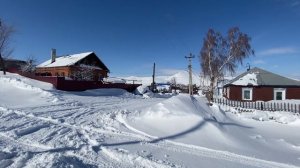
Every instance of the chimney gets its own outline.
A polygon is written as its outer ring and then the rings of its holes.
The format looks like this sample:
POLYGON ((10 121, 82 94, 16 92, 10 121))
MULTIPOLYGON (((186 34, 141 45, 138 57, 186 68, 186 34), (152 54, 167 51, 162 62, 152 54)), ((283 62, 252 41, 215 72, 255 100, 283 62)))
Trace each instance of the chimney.
POLYGON ((56 58, 56 49, 51 49, 51 63, 55 62, 56 58))

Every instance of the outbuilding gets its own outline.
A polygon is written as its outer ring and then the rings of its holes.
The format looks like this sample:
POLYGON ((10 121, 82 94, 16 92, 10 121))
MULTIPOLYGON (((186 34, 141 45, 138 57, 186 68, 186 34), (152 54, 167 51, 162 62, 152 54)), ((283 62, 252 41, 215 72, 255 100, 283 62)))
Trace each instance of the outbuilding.
POLYGON ((300 81, 295 80, 275 74, 271 72, 255 67, 240 75, 233 79, 228 83, 224 87, 223 92, 223 96, 230 100, 243 101, 266 101, 275 100, 296 99, 300 99, 300 81))

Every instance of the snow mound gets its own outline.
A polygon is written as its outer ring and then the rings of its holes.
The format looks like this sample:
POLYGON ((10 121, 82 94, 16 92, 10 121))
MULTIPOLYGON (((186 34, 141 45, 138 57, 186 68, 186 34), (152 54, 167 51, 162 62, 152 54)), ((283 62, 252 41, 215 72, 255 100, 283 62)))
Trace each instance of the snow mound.
MULTIPOLYGON (((132 113, 129 113, 122 116, 123 124, 129 129, 137 133, 150 137, 155 138, 154 141, 167 140, 182 140, 186 143, 197 143, 213 146, 222 146, 224 143, 232 145, 232 141, 227 136, 223 128, 224 123, 227 119, 226 115, 209 107, 205 98, 198 96, 191 96, 187 94, 180 94, 167 99, 162 99, 162 101, 146 108, 142 108, 132 113), (197 141, 201 138, 201 142, 197 141)), ((118 117, 120 121, 120 116, 118 116, 118 117)))
POLYGON ((7 73, 7 75, 0 75, 0 96, 1 94, 0 101, 0 106, 7 106, 14 107, 25 106, 23 105, 29 106, 51 102, 55 102, 59 100, 57 96, 53 94, 53 87, 51 84, 34 80, 20 76, 15 74, 7 73), (17 104, 15 103, 18 102, 17 104))
POLYGON ((33 86, 27 83, 26 83, 20 79, 16 78, 6 77, 1 77, 0 80, 1 86, 8 85, 12 86, 10 87, 15 87, 19 89, 22 89, 35 92, 39 92, 40 93, 44 96, 51 96, 53 95, 49 92, 45 91, 40 88, 33 86))
POLYGON ((174 117, 191 116, 205 118, 211 118, 211 110, 207 109, 204 109, 203 106, 199 105, 196 99, 186 94, 180 94, 182 95, 174 96, 159 103, 145 110, 144 111, 143 117, 150 118, 165 118, 174 117))
POLYGON ((233 109, 230 110, 235 114, 236 114, 241 118, 251 119, 259 121, 274 121, 278 123, 285 124, 290 124, 299 125, 300 121, 300 115, 296 113, 289 112, 275 111, 268 111, 254 110, 251 112, 238 112, 237 110, 233 109))

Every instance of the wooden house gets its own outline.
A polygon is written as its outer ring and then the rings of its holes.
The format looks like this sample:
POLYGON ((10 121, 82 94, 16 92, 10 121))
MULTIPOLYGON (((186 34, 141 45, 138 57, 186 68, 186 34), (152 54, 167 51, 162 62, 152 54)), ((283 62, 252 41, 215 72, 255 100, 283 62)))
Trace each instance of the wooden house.
POLYGON ((88 75, 92 75, 92 78, 88 80, 93 80, 97 81, 103 78, 108 77, 109 70, 106 65, 102 62, 94 52, 89 52, 70 55, 66 55, 57 57, 56 54, 56 50, 52 49, 51 55, 51 59, 48 60, 42 63, 36 67, 36 72, 35 72, 37 76, 58 76, 67 77, 70 79, 74 79, 83 80, 88 75))
MULTIPOLYGON (((5 67, 6 71, 10 72, 14 72, 21 71, 22 69, 22 67, 26 66, 27 62, 26 64, 26 61, 14 59, 5 59, 5 67)), ((2 70, 1 68, 0 66, 0 70, 2 70)))
POLYGON ((256 68, 251 69, 244 73, 231 80, 229 83, 224 86, 223 93, 224 97, 231 100, 244 101, 266 101, 275 100, 296 99, 300 99, 300 81, 295 80, 287 78, 259 68, 255 67, 256 68))

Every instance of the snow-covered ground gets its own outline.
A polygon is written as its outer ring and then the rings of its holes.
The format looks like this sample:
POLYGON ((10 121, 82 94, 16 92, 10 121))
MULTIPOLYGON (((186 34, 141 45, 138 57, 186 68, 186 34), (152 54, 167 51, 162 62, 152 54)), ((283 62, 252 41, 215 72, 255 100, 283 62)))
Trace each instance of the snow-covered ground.
POLYGON ((237 109, 215 105, 208 107, 204 98, 199 96, 191 97, 185 94, 162 96, 149 95, 145 97, 131 94, 119 89, 90 90, 83 92, 71 92, 57 91, 49 84, 32 80, 13 74, 4 75, 0 74, 0 167, 151 167, 260 167, 269 168, 300 167, 300 116, 295 114, 278 112, 271 114, 267 112, 255 111, 240 113, 237 109))

